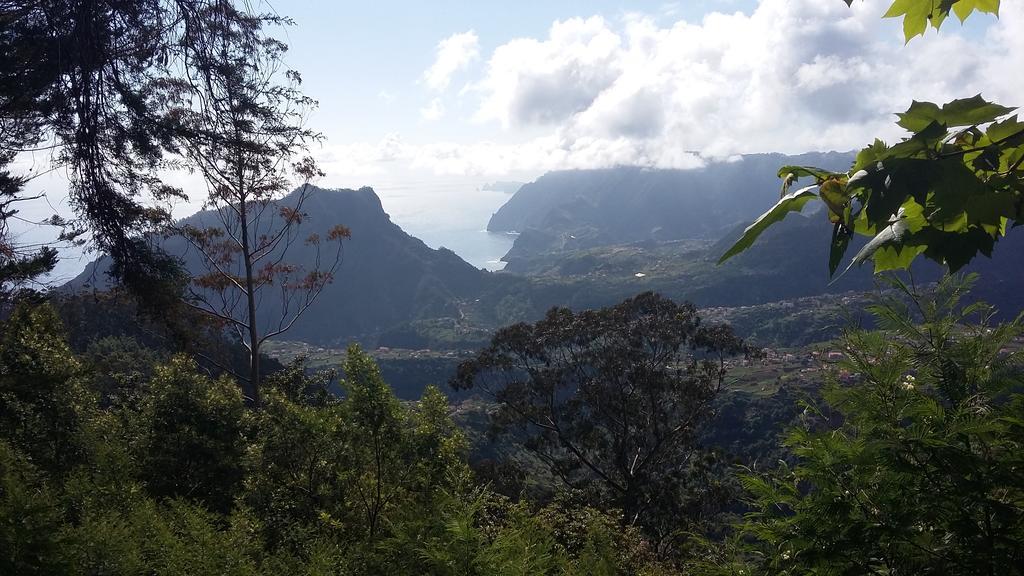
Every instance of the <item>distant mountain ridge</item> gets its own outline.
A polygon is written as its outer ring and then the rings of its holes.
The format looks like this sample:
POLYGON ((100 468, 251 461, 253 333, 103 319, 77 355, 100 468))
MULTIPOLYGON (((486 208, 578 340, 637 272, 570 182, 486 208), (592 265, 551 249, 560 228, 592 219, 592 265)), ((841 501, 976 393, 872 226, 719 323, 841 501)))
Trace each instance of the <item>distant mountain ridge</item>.
MULTIPOLYGON (((351 339, 363 339, 390 330, 411 320, 459 316, 457 302, 480 293, 489 281, 489 274, 473 267, 447 248, 433 249, 401 229, 383 209, 380 199, 372 188, 365 187, 358 190, 344 189, 334 190, 314 189, 302 207, 309 216, 299 232, 304 237, 317 232, 323 237, 333 225, 342 224, 351 229, 351 239, 344 241, 344 256, 333 283, 327 286, 315 305, 303 315, 287 334, 287 338, 325 344, 345 344, 351 339)), ((105 256, 89 265, 85 271, 66 285, 67 289, 76 290, 91 286, 104 287, 109 260, 105 256)), ((201 261, 194 251, 189 252, 181 238, 170 238, 161 244, 172 255, 183 257, 186 268, 194 273, 202 270, 201 261)), ((285 261, 312 268, 313 252, 296 242, 285 261)), ((214 225, 212 212, 200 212, 183 220, 194 225, 214 225)), ((272 315, 277 312, 272 305, 266 304, 260 314, 272 315)), ((294 201, 294 193, 281 201, 286 204, 294 201)))
MULTIPOLYGON (((541 227, 524 229, 507 257, 507 271, 492 273, 474 268, 449 249, 432 249, 393 223, 373 190, 315 190, 303 208, 311 216, 303 225, 301 234, 321 233, 339 223, 353 231, 335 280, 284 338, 337 348, 355 339, 367 345, 401 348, 468 349, 485 343, 494 329, 516 322, 538 320, 551 305, 578 309, 608 306, 648 289, 704 307, 752 306, 810 296, 871 290, 877 281, 867 264, 830 285, 827 266, 830 225, 825 215, 808 207, 806 214, 790 214, 783 223, 768 230, 752 248, 718 267, 715 262, 752 219, 775 201, 779 183, 774 174, 787 162, 813 164, 840 171, 851 156, 831 153, 796 157, 762 155, 708 169, 702 174, 628 168, 551 173, 524 187, 491 220, 510 222, 513 214, 541 227), (545 190, 571 204, 544 199, 545 190), (654 222, 667 223, 659 233, 651 233, 654 222), (704 183, 695 189, 681 186, 687 181, 704 183), (576 213, 565 206, 590 206, 576 213), (690 230, 675 220, 689 222, 690 230)), ((969 268, 984 276, 974 294, 999 306, 1009 316, 1024 308, 1024 269, 1016 264, 1024 244, 1024 232, 1014 231, 997 245, 994 259, 978 257, 969 268)), ((108 261, 101 258, 68 285, 68 289, 103 288, 108 261)), ((197 254, 186 251, 183 240, 170 238, 163 243, 168 252, 183 256, 187 269, 201 271, 197 254)), ((914 280, 926 283, 938 277, 942 268, 928 261, 914 266, 914 280)), ((287 261, 309 267, 312 254, 298 242, 287 261)), ((208 211, 185 220, 196 225, 213 224, 208 211)), ((867 240, 859 237, 851 247, 850 256, 867 240)), ((272 318, 276 311, 270 303, 260 311, 272 318)))
MULTIPOLYGON (((714 163, 697 170, 656 170, 629 168, 552 172, 523 187, 490 218, 489 230, 518 230, 519 236, 505 257, 507 273, 529 276, 551 296, 546 299, 581 308, 610 305, 633 293, 650 289, 676 299, 687 299, 700 306, 748 306, 831 293, 872 290, 878 284, 870 263, 854 269, 839 279, 830 278, 827 269, 831 224, 821 211, 821 203, 809 205, 803 214, 791 214, 782 223, 769 229, 750 249, 718 267, 717 260, 740 236, 745 227, 777 201, 780 187, 779 168, 786 165, 810 165, 836 171, 849 169, 855 154, 830 152, 797 155, 763 154, 744 156, 739 161, 714 163)), ((964 272, 980 272, 983 278, 973 295, 997 305, 1005 314, 1014 315, 1024 307, 1024 271, 1016 264, 1024 244, 1024 232, 1013 231, 997 244, 993 258, 977 257, 964 272)), ((924 283, 936 280, 945 269, 923 258, 913 266, 913 280, 924 283)), ((847 262, 868 239, 856 237, 847 255, 847 262)))
POLYGON ((631 167, 551 172, 520 188, 490 219, 487 229, 493 232, 520 232, 520 237, 510 253, 514 257, 540 249, 567 250, 611 244, 650 240, 717 239, 737 224, 751 220, 773 203, 781 186, 776 174, 781 166, 789 164, 810 165, 833 170, 847 170, 854 159, 854 152, 829 152, 797 155, 767 154, 745 155, 734 161, 713 162, 701 168, 684 170, 668 170, 631 167))

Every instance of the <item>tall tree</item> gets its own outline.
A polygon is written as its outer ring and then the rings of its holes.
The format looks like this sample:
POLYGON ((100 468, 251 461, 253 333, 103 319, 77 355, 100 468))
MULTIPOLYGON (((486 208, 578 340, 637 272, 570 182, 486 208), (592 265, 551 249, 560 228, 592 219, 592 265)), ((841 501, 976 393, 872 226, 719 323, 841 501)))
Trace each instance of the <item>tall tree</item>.
POLYGON ((685 521, 701 514, 705 484, 694 481, 703 470, 705 452, 697 441, 698 432, 711 415, 711 403, 724 382, 726 357, 744 351, 744 345, 727 326, 703 326, 692 304, 680 305, 649 291, 610 308, 575 313, 565 308, 554 308, 537 324, 518 324, 500 330, 477 358, 461 363, 452 385, 458 389, 480 387, 500 403, 492 422, 501 430, 509 431, 569 486, 590 491, 602 505, 621 510, 626 523, 640 525, 661 537, 681 528, 685 521))
POLYGON ((202 175, 209 191, 206 205, 218 220, 213 226, 171 226, 201 254, 206 273, 194 277, 186 301, 235 330, 250 354, 247 394, 252 402, 259 404, 259 353, 263 342, 288 330, 331 281, 342 256, 342 240, 350 235, 345 226, 333 226, 322 239, 317 233, 305 238, 305 244, 316 253, 311 270, 285 261, 290 247, 299 239, 298 228, 309 217, 301 209, 312 189, 310 181, 321 174, 311 157, 300 157, 319 135, 303 126, 306 114, 316 103, 299 91, 300 77, 295 71, 281 69, 285 44, 261 34, 252 17, 239 11, 230 0, 217 0, 205 8, 193 31, 197 39, 190 43, 186 58, 190 81, 181 84, 175 95, 178 107, 171 110, 175 131, 189 165, 202 175), (275 320, 265 321, 258 309, 269 291, 276 292, 275 320), (282 202, 294 175, 302 183, 297 191, 282 202), (321 258, 322 246, 331 246, 330 253, 321 258))
MULTIPOLYGON (((117 277, 144 295, 152 278, 174 278, 178 273, 174 259, 165 257, 149 241, 152 230, 167 220, 167 213, 142 200, 182 197, 184 192, 162 181, 159 171, 174 167, 179 124, 173 114, 176 94, 195 72, 194 52, 211 41, 205 35, 215 31, 204 22, 220 0, 1 0, 0 9, 0 222, 7 223, 11 198, 23 198, 27 174, 14 174, 8 169, 17 153, 30 152, 50 155, 51 168, 64 168, 70 178, 70 196, 73 207, 92 233, 95 244, 113 258, 117 277)), ((229 41, 244 43, 265 36, 264 28, 286 21, 275 14, 254 14, 245 2, 244 9, 222 11, 222 18, 235 18, 234 26, 245 33, 230 37, 229 41)), ((50 267, 55 255, 46 251, 36 254, 12 251, 10 241, 0 244, 0 267, 14 261, 20 274, 50 267)))

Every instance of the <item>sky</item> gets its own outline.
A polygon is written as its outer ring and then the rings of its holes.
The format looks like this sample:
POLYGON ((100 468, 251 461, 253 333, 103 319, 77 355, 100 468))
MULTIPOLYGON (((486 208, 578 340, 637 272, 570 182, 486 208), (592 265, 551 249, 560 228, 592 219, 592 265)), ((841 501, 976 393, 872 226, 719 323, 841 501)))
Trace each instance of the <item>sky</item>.
POLYGON ((548 170, 633 165, 667 168, 688 168, 743 153, 857 149, 879 136, 892 141, 901 135, 893 113, 904 110, 913 99, 942 101, 979 94, 1008 105, 1023 104, 1024 70, 1024 0, 1004 0, 1000 19, 976 13, 964 27, 952 17, 939 35, 933 31, 904 45, 899 19, 881 19, 888 4, 882 0, 856 0, 849 9, 841 0, 703 0, 683 2, 546 1, 496 2, 320 2, 278 0, 272 8, 296 21, 286 33, 291 48, 287 64, 302 71, 305 91, 320 103, 310 122, 328 141, 317 153, 328 174, 325 183, 341 186, 458 177, 530 179, 548 170))
MULTIPOLYGON (((636 165, 654 168, 693 168, 746 153, 854 150, 880 137, 891 142, 903 136, 894 117, 915 99, 939 102, 979 94, 1007 106, 1024 105, 1024 0, 1003 0, 999 18, 977 13, 964 26, 951 16, 939 34, 933 30, 905 45, 899 19, 882 19, 888 0, 854 0, 850 8, 841 0, 701 0, 658 2, 601 0, 409 1, 264 0, 262 7, 293 18, 294 25, 278 31, 289 47, 286 65, 301 72, 305 92, 320 103, 307 124, 326 138, 311 151, 327 174, 318 184, 329 188, 374 186, 393 220, 437 248, 464 230, 480 231, 507 196, 482 190, 487 181, 506 180, 530 181, 550 170, 636 165)), ((30 217, 68 211, 60 173, 37 181, 49 195, 30 217)), ((199 192, 194 201, 175 208, 183 217, 199 207, 203 185, 194 177, 179 176, 177 183, 199 192)), ((85 265, 88 255, 63 267, 65 273, 85 265)))

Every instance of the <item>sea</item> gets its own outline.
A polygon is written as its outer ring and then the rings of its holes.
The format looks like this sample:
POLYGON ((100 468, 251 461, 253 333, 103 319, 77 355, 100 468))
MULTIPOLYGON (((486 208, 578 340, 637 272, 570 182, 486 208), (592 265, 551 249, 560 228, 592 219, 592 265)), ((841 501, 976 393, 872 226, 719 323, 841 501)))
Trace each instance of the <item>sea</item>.
POLYGON ((487 180, 469 178, 432 178, 398 183, 383 183, 373 186, 391 220, 432 248, 447 248, 477 268, 494 271, 502 269, 505 264, 501 259, 511 247, 516 237, 515 233, 495 233, 485 230, 489 219, 511 196, 509 190, 488 190, 487 180))

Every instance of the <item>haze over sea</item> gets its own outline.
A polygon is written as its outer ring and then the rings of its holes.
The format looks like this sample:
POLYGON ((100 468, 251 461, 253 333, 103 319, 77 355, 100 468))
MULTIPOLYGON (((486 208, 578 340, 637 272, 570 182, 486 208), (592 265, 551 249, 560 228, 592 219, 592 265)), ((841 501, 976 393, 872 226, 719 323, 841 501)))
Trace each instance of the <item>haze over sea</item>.
POLYGON ((384 210, 390 215, 391 220, 432 248, 447 247, 475 267, 498 271, 505 266, 499 259, 512 247, 515 237, 511 234, 486 232, 489 217, 512 195, 506 192, 483 189, 490 180, 458 177, 454 178, 434 178, 415 181, 387 182, 372 186, 381 199, 384 210))

